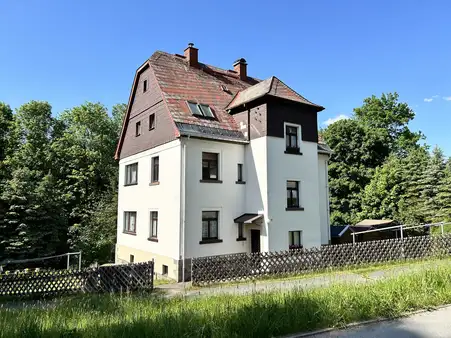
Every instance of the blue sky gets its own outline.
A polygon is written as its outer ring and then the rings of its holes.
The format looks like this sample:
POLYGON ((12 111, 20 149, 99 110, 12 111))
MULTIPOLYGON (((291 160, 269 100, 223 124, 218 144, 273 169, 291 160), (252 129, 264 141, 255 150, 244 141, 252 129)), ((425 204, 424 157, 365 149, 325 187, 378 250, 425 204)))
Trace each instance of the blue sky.
POLYGON ((181 54, 189 41, 199 48, 199 61, 230 69, 234 60, 243 56, 248 62, 248 74, 260 78, 275 75, 307 98, 327 108, 319 114, 319 123, 351 114, 354 107, 360 106, 364 97, 394 91, 416 111, 416 118, 411 124, 412 129, 425 132, 429 144, 442 146, 446 155, 451 156, 451 138, 447 135, 451 122, 451 3, 446 1, 281 1, 139 1, 65 0, 25 1, 3 0, 0 4, 0 99, 15 108, 32 99, 50 101, 55 114, 86 101, 98 101, 110 108, 115 103, 127 101, 135 70, 157 49, 181 54))

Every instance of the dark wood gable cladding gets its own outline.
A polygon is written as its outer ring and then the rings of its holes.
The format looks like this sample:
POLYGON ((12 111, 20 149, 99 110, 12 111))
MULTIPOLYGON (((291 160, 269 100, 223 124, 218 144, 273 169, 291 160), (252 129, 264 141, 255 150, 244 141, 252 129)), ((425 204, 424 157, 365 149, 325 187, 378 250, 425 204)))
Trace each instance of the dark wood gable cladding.
POLYGON ((270 136, 285 138, 285 134, 284 123, 291 123, 301 125, 301 137, 303 141, 318 142, 318 136, 317 115, 318 109, 308 105, 271 97, 268 98, 267 109, 267 135, 270 136))
POLYGON ((150 66, 145 64, 137 72, 129 101, 129 104, 123 127, 120 144, 115 157, 121 159, 138 153, 171 141, 176 139, 175 126, 165 104, 160 88, 150 66), (155 113, 155 128, 149 128, 149 116, 155 113), (135 128, 137 122, 141 122, 141 134, 136 137, 135 128), (147 87, 144 92, 144 81, 147 81, 147 87))
POLYGON ((240 131, 248 133, 248 139, 253 139, 265 136, 270 136, 284 138, 285 134, 284 123, 291 123, 301 125, 301 136, 303 141, 318 142, 317 116, 318 108, 304 104, 269 96, 265 96, 247 104, 243 107, 233 109, 231 113, 234 117, 238 125, 246 125, 246 128, 240 131))

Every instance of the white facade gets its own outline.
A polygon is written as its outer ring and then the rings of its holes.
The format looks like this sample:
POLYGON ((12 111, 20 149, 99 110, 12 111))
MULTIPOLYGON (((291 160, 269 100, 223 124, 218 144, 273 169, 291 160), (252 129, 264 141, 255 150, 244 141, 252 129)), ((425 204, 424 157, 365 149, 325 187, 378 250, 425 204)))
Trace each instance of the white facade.
POLYGON ((140 253, 133 257, 134 261, 155 259, 157 273, 162 265, 169 266, 168 276, 177 278, 178 263, 185 258, 251 251, 251 229, 260 229, 260 251, 288 250, 290 231, 301 231, 301 243, 305 248, 329 243, 329 224, 327 170, 328 155, 318 154, 317 143, 304 141, 299 144, 302 155, 285 154, 285 139, 265 136, 251 140, 248 145, 190 138, 183 138, 120 160, 117 245, 117 261, 130 261, 129 255, 135 255, 133 249, 140 253), (222 242, 202 243, 202 211, 219 211, 218 237, 222 242), (202 152, 218 154, 219 183, 202 182, 202 152), (287 210, 287 180, 299 182, 300 210, 287 210), (243 234, 246 240, 237 241, 239 227, 233 220, 246 213, 263 214, 262 219, 252 224, 245 224, 243 234), (125 166, 138 162, 138 185, 124 186, 125 166), (124 232, 124 214, 127 210, 137 212, 136 235, 124 232), (158 242, 150 241, 150 211, 158 211, 158 242), (154 156, 159 156, 159 184, 151 185, 151 163, 154 156), (243 179, 246 184, 237 184, 238 163, 243 164, 243 179))

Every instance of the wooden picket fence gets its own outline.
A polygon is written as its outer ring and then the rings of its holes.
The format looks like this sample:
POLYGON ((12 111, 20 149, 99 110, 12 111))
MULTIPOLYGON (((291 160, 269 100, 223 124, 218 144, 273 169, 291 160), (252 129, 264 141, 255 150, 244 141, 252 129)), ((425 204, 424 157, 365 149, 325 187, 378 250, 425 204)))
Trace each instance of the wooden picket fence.
POLYGON ((4 273, 0 274, 0 298, 56 296, 80 293, 107 293, 128 292, 141 290, 152 291, 153 287, 153 280, 154 264, 151 260, 150 262, 130 264, 103 266, 78 270, 45 270, 19 271, 4 273))
POLYGON ((411 260, 435 257, 442 257, 451 256, 451 233, 437 236, 420 236, 401 239, 392 239, 363 242, 352 244, 331 245, 308 249, 299 249, 275 252, 245 253, 192 258, 191 277, 193 285, 207 285, 213 283, 229 282, 255 279, 267 276, 276 276, 302 273, 316 271, 323 271, 328 269, 386 262, 411 260))

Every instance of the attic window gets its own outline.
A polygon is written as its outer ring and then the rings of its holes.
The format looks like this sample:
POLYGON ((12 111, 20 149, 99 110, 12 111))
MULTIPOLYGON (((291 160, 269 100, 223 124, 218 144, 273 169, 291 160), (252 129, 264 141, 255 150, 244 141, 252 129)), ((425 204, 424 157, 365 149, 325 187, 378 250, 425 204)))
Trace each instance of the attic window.
POLYGON ((198 104, 191 102, 187 102, 191 112, 194 115, 210 118, 215 118, 215 117, 209 105, 202 104, 198 104))
POLYGON ((147 90, 147 80, 144 80, 143 85, 143 92, 146 92, 147 90))

